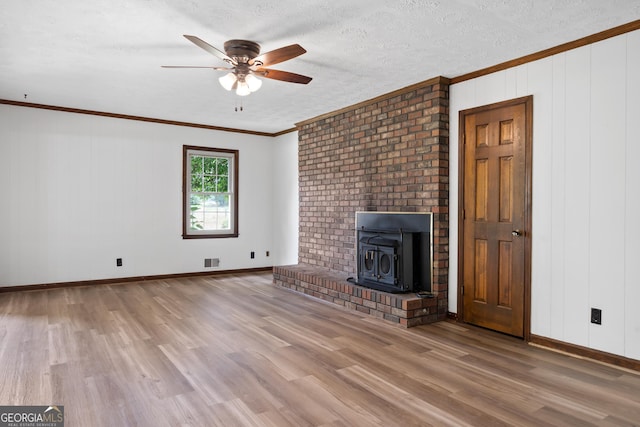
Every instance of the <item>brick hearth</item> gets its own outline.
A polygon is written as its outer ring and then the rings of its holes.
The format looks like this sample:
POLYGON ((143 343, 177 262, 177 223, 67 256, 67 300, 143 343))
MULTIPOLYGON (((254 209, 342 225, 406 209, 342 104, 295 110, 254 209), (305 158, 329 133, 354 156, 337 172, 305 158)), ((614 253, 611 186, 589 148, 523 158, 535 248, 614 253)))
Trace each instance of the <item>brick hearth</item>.
POLYGON ((432 323, 446 315, 447 303, 445 299, 431 298, 420 298, 415 293, 393 294, 356 285, 348 281, 345 274, 313 266, 300 264, 296 265, 274 267, 274 285, 312 296, 344 307, 356 311, 408 327, 432 323))

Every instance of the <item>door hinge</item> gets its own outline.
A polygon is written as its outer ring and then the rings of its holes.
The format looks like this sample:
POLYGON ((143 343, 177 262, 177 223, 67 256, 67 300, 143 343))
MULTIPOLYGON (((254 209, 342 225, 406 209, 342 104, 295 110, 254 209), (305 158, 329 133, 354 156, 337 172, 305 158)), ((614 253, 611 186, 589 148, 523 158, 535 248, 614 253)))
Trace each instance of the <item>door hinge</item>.
POLYGON ((464 295, 464 285, 461 285, 460 287, 461 291, 461 295, 464 295))

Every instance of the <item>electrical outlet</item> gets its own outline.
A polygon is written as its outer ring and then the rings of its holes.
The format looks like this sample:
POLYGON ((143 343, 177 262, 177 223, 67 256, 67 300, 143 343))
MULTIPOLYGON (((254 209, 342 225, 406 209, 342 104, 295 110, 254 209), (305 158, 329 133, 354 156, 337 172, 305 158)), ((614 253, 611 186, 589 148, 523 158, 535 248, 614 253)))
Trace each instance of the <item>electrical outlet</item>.
POLYGON ((250 256, 251 259, 254 259, 255 257, 255 252, 253 251, 251 251, 250 256))
POLYGON ((266 251, 266 257, 269 257, 270 256, 270 252, 268 251, 266 251))
POLYGON ((123 263, 122 258, 117 258, 116 261, 116 266, 119 267, 123 266, 123 263))
POLYGON ((601 325, 602 321, 602 310, 600 309, 595 308, 591 308, 591 323, 601 325))

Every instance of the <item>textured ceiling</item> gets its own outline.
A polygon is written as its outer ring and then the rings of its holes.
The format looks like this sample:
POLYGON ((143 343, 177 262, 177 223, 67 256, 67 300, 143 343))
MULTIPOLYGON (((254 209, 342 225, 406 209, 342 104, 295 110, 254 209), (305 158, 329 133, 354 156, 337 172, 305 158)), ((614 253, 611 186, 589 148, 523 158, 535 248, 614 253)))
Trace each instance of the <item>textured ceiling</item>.
POLYGON ((218 1, 202 0, 3 0, 0 10, 0 98, 28 102, 275 133, 293 127, 295 123, 438 76, 453 77, 542 50, 640 19, 640 1, 636 0, 330 0, 261 2, 249 0, 218 1), (236 37, 260 42, 264 52, 297 42, 309 52, 272 68, 311 76, 314 80, 306 86, 265 79, 260 91, 243 98, 224 90, 216 80, 222 73, 206 69, 162 69, 161 65, 222 66, 226 64, 183 38, 183 34, 193 34, 222 50, 225 41, 236 37), (235 111, 242 101, 243 112, 235 111))

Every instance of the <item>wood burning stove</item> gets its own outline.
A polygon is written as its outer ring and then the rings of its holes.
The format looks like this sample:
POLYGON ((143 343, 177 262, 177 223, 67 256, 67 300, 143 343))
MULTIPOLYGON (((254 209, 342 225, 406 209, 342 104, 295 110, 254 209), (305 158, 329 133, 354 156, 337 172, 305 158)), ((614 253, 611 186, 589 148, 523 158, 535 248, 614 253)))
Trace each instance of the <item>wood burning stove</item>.
POLYGON ((360 285, 389 292, 409 292, 421 290, 430 291, 431 279, 431 216, 426 214, 381 213, 375 212, 357 212, 356 217, 356 228, 357 283, 360 285))
POLYGON ((412 266, 413 248, 413 233, 409 233, 400 231, 396 232, 380 230, 361 229, 358 234, 359 258, 358 282, 383 290, 404 292, 413 290, 413 270, 412 266))

